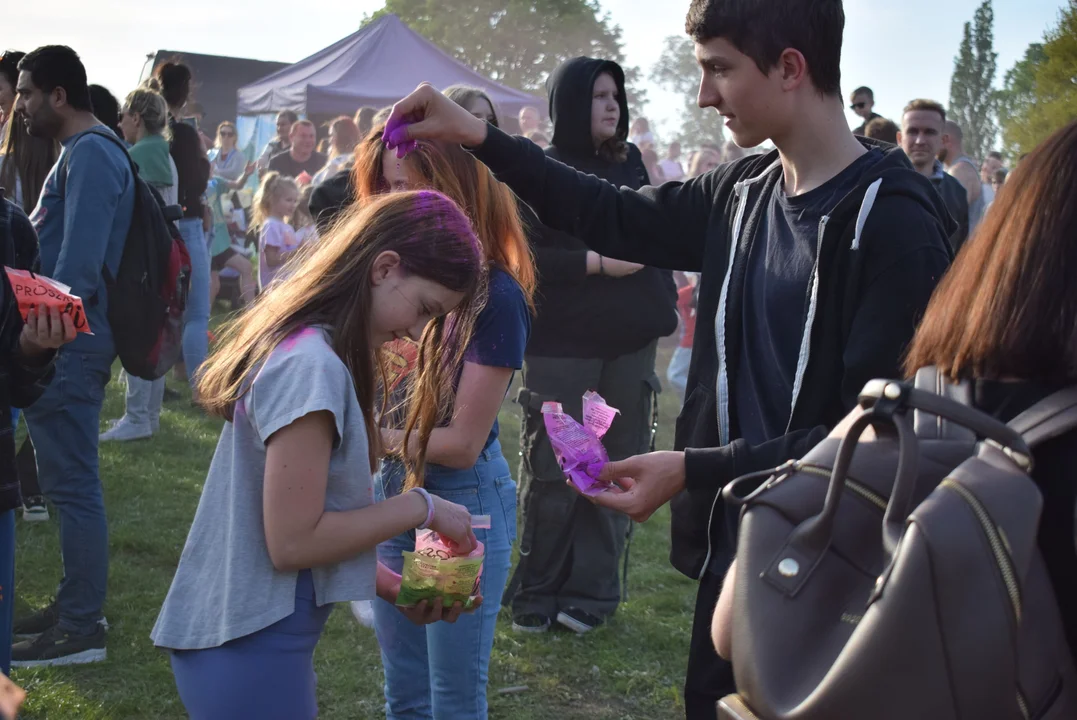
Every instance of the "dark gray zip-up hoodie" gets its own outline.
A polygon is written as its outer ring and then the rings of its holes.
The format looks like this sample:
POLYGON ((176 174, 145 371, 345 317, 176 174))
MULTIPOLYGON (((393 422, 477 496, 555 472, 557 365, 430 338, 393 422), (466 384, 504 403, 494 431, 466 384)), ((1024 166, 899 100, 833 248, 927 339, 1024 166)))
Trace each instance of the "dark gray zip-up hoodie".
POLYGON ((860 138, 864 146, 884 148, 886 154, 820 224, 816 269, 813 273, 787 434, 756 447, 738 439, 738 414, 731 388, 737 382, 742 328, 743 287, 749 241, 758 226, 766 195, 783 177, 778 152, 747 157, 694 179, 635 191, 619 188, 550 160, 534 144, 489 128, 486 142, 473 152, 550 226, 586 239, 592 249, 605 255, 656 267, 702 273, 699 287, 698 320, 684 408, 677 422, 676 448, 685 449, 686 491, 673 500, 671 563, 685 574, 698 578, 707 568, 722 573, 732 556, 735 539, 719 499, 720 489, 740 475, 773 467, 806 453, 854 406, 857 395, 870 378, 901 376, 900 361, 928 300, 952 257, 947 240, 955 225, 930 181, 914 171, 902 150, 860 138))

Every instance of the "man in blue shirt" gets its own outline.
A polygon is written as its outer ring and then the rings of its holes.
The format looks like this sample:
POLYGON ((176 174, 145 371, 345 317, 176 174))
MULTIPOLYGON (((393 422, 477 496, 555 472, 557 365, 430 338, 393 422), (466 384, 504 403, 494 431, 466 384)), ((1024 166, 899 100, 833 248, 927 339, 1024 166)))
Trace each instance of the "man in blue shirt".
POLYGON ((96 133, 112 133, 94 116, 84 67, 75 51, 63 46, 46 46, 31 52, 19 64, 16 109, 31 135, 55 139, 63 145, 61 155, 49 174, 31 220, 39 236, 42 273, 70 286, 83 300, 92 335, 83 334, 57 354, 55 379, 41 399, 25 413, 37 454, 41 489, 58 510, 64 573, 53 605, 15 622, 11 664, 18 667, 95 662, 105 660, 105 627, 102 621, 108 571, 108 532, 98 468, 99 417, 116 352, 107 318, 107 294, 102 271, 105 266, 116 275, 132 217, 135 196, 133 175, 124 149, 96 133))

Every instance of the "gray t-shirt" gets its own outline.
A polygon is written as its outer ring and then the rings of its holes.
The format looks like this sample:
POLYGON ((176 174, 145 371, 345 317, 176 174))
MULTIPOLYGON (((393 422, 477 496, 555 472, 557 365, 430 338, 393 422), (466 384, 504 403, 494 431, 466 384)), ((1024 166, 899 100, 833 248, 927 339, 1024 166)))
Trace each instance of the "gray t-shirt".
MULTIPOLYGON (((297 572, 277 572, 270 559, 265 538, 263 511, 263 487, 266 459, 266 441, 272 434, 308 414, 328 410, 334 417, 336 432, 330 463, 325 505, 327 511, 347 511, 374 504, 366 427, 349 371, 331 347, 327 332, 308 327, 287 338, 268 356, 243 401, 237 405, 233 422, 225 423, 174 579, 151 635, 156 646, 175 649, 212 648, 267 627, 294 613, 297 572)), ((376 553, 372 550, 336 565, 311 568, 318 605, 374 598, 375 590, 376 553)))

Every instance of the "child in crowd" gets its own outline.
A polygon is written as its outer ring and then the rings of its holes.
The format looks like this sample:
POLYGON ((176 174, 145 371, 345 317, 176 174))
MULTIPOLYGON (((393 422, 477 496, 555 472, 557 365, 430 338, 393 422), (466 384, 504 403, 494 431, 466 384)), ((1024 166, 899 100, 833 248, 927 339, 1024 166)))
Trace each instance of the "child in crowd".
POLYGON ((282 176, 275 171, 265 175, 254 200, 254 211, 252 225, 259 230, 259 269, 258 282, 259 290, 263 291, 281 274, 280 269, 299 246, 295 231, 284 219, 294 214, 299 198, 299 187, 293 178, 282 176))
POLYGON ((310 210, 310 200, 315 186, 307 184, 301 191, 294 211, 288 220, 295 233, 297 246, 301 246, 309 241, 316 240, 318 235, 316 226, 310 210))
MULTIPOLYGON (((426 366, 413 390, 420 409, 439 403, 460 368, 486 278, 484 255, 466 215, 447 197, 433 192, 409 192, 376 199, 356 208, 302 260, 298 273, 276 283, 227 328, 199 379, 199 398, 207 413, 226 420, 178 569, 151 636, 156 646, 169 649, 178 691, 188 713, 199 720, 257 717, 315 718, 317 710, 312 654, 334 603, 379 598, 394 604, 401 577, 377 563, 374 550, 378 544, 416 527, 431 528, 469 553, 477 545, 468 510, 421 489, 422 463, 404 452, 411 491, 375 504, 372 475, 382 451, 375 410, 382 344, 401 337, 417 340, 426 366)), ((440 600, 398 611, 414 623, 455 622, 463 611, 460 603, 444 609, 440 600)), ((424 458, 434 422, 433 414, 415 411, 407 424, 416 430, 406 447, 424 458)))
MULTIPOLYGON (((440 624, 423 628, 407 623, 389 602, 374 601, 375 628, 382 648, 387 719, 417 718, 486 720, 488 673, 500 598, 508 580, 512 545, 516 537, 516 487, 500 445, 497 417, 515 372, 523 367, 524 351, 530 332, 536 274, 514 196, 490 172, 456 144, 424 143, 403 159, 384 149, 381 126, 376 126, 358 150, 355 168, 356 201, 362 207, 384 195, 422 187, 446 193, 471 216, 489 266, 489 298, 478 317, 459 372, 453 376, 453 394, 435 410, 424 410, 420 390, 423 375, 422 354, 417 367, 399 387, 408 394, 403 408, 438 416, 425 453, 426 468, 420 484, 433 495, 457 500, 475 514, 492 515, 490 528, 475 533, 484 546, 485 558, 479 593, 493 601, 455 625, 440 624)), ((408 427, 385 417, 381 436, 391 457, 382 462, 378 477, 380 489, 389 497, 399 496, 412 486, 406 463, 418 456, 414 445, 404 445, 408 427)), ((403 567, 403 552, 416 549, 416 536, 410 530, 378 546, 379 560, 396 572, 403 567)))

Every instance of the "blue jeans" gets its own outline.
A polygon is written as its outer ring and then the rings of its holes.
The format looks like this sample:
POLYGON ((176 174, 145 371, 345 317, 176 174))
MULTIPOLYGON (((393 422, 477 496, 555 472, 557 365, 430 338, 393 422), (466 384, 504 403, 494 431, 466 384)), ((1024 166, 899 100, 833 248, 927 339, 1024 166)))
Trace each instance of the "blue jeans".
POLYGON ((43 494, 54 504, 59 516, 60 540, 64 574, 58 589, 56 599, 62 630, 79 634, 93 634, 102 615, 108 572, 108 530, 99 475, 98 438, 100 415, 111 373, 112 355, 82 353, 61 349, 57 355, 55 376, 42 397, 24 412, 30 436, 37 451, 39 481, 43 494))
POLYGON ((312 576, 308 569, 299 573, 293 614, 268 627, 215 648, 186 651, 171 651, 171 663, 181 701, 192 720, 232 720, 236 718, 257 718, 261 720, 312 720, 317 717, 316 676, 313 666, 313 654, 333 605, 317 606, 312 576))
POLYGON ((15 510, 0 512, 0 672, 7 676, 10 672, 14 601, 15 549, 15 510))
POLYGON ((189 381, 193 387, 196 381, 197 373, 208 352, 208 324, 210 312, 209 300, 210 284, 210 260, 202 219, 185 218, 176 225, 186 245, 191 261, 190 289, 185 312, 182 342, 183 356, 189 381))
MULTIPOLYGON (((385 674, 386 720, 454 719, 482 720, 487 717, 488 670, 500 600, 508 578, 511 562, 511 549, 516 533, 516 488, 498 442, 493 443, 471 469, 459 470, 427 465, 424 487, 431 493, 466 507, 474 514, 491 514, 492 529, 474 531, 485 547, 485 559, 480 584, 483 605, 473 614, 463 616, 454 624, 441 622, 426 626, 415 626, 385 600, 374 600, 375 624, 385 674)), ((399 573, 403 563, 402 552, 415 550, 415 532, 406 533, 378 546, 379 561, 399 573)), ((384 462, 378 476, 386 497, 400 493, 405 474, 399 462, 384 462)))

